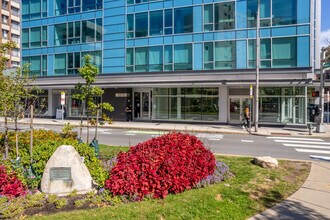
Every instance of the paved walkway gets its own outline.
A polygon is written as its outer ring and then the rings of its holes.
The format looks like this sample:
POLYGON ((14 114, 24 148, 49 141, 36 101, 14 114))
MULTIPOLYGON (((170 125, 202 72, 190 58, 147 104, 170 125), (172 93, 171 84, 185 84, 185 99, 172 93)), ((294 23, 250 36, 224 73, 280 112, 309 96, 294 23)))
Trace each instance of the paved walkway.
POLYGON ((313 162, 309 176, 306 181, 300 189, 294 194, 286 200, 279 204, 269 209, 262 213, 248 219, 249 220, 283 220, 309 220, 313 219, 318 220, 330 220, 330 163, 322 162, 313 162))
MULTIPOLYGON (((180 124, 167 123, 146 122, 141 122, 137 121, 129 122, 118 122, 116 121, 112 124, 107 124, 101 127, 108 128, 130 129, 139 130, 143 130, 182 131, 204 132, 211 133, 234 134, 249 134, 246 130, 241 128, 239 125, 229 125, 195 124, 180 124)), ((286 127, 282 128, 261 126, 258 130, 258 133, 254 132, 254 128, 252 128, 252 134, 270 136, 270 135, 283 136, 309 136, 307 128, 298 128, 286 127)), ((34 119, 34 124, 51 125, 62 125, 65 123, 69 123, 78 126, 80 122, 79 120, 63 120, 65 121, 51 119, 38 118, 34 119)), ((319 137, 330 137, 330 125, 326 125, 326 133, 313 133, 312 136, 319 137)), ((19 122, 29 124, 29 119, 24 119, 19 122)), ((3 118, 0 118, 0 123, 3 123, 3 118)))

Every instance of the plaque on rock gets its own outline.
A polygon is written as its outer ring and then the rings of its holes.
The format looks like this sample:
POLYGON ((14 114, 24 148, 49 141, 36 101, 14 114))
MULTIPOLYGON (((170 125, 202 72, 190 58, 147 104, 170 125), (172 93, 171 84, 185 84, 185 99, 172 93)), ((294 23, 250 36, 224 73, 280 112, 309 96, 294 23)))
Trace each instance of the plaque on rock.
POLYGON ((71 181, 71 167, 51 167, 50 170, 50 181, 56 180, 60 180, 71 181))
POLYGON ((68 195, 69 194, 76 190, 78 194, 84 194, 93 191, 92 186, 92 179, 90 173, 81 158, 77 151, 71 146, 64 145, 57 148, 57 149, 47 163, 44 171, 41 183, 41 191, 47 194, 54 194, 60 196, 68 195))

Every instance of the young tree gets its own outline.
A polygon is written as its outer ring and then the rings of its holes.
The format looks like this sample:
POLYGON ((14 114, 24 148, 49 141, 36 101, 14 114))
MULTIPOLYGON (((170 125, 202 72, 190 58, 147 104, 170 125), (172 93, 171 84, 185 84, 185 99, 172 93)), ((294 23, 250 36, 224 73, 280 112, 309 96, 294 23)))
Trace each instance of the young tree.
MULTIPOLYGON (((92 64, 92 58, 89 54, 84 57, 85 64, 78 70, 80 75, 85 81, 85 83, 78 83, 75 87, 75 94, 72 96, 73 98, 81 101, 80 112, 81 123, 80 126, 80 138, 81 136, 82 125, 83 117, 83 109, 86 108, 87 126, 87 143, 89 143, 89 131, 90 117, 96 115, 95 130, 95 135, 94 140, 97 136, 97 129, 99 117, 99 113, 102 109, 106 110, 110 112, 114 111, 113 107, 110 103, 102 102, 101 103, 95 102, 95 97, 100 97, 104 94, 104 90, 97 86, 92 84, 96 81, 96 77, 99 73, 98 67, 92 64)), ((111 122, 111 119, 104 114, 102 116, 105 121, 111 122)))

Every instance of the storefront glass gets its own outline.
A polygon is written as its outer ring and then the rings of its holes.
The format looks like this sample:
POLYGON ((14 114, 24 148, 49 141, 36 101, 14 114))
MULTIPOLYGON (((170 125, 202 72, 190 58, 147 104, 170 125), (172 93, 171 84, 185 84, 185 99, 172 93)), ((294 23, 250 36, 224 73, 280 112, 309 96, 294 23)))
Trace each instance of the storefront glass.
POLYGON ((218 121, 219 116, 218 103, 219 96, 218 92, 218 88, 153 88, 153 119, 169 119, 173 120, 204 121, 218 121))
POLYGON ((293 124, 305 124, 306 120, 305 116, 306 110, 305 102, 306 88, 304 87, 272 88, 260 88, 260 108, 259 121, 262 122, 272 123, 293 124))

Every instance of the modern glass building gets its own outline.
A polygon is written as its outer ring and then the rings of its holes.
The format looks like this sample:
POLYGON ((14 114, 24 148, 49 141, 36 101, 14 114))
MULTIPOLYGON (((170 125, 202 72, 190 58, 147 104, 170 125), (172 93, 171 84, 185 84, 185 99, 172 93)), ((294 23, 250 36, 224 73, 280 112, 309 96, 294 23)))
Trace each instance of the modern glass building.
MULTIPOLYGON (((131 104, 133 108, 133 120, 174 121, 225 123, 240 123, 243 109, 247 104, 254 110, 250 96, 250 86, 255 86, 256 72, 256 24, 257 0, 88 0, 22 0, 22 61, 31 63, 31 75, 37 76, 36 84, 46 92, 40 97, 47 101, 48 109, 43 114, 53 118, 60 103, 60 92, 65 91, 67 95, 67 117, 77 117, 81 103, 71 97, 74 85, 82 81, 78 74, 78 70, 83 64, 83 55, 88 54, 92 55, 94 64, 99 67, 100 73, 96 84, 105 89, 105 95, 96 100, 108 101, 114 105, 116 111, 109 115, 116 120, 125 120, 125 107, 131 104)), ((261 0, 260 11, 260 107, 260 123, 275 124, 306 124, 308 117, 307 107, 311 85, 315 75, 315 70, 319 68, 320 0, 261 0)))

